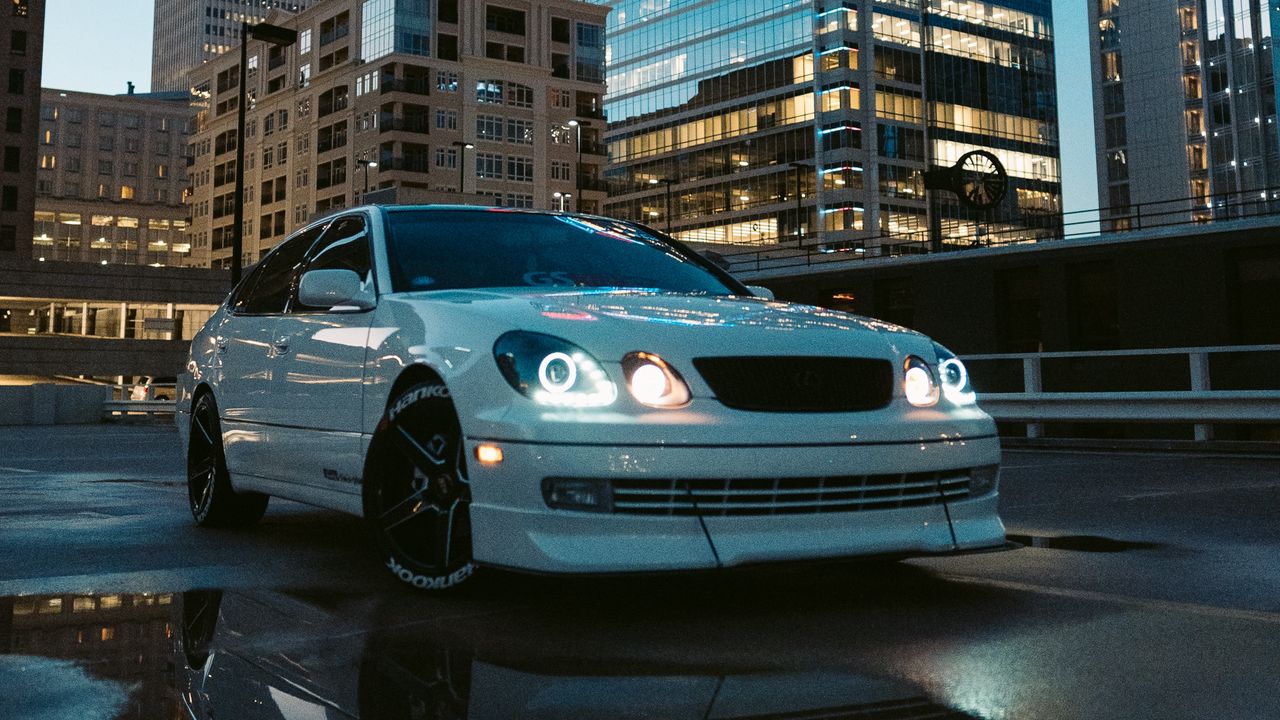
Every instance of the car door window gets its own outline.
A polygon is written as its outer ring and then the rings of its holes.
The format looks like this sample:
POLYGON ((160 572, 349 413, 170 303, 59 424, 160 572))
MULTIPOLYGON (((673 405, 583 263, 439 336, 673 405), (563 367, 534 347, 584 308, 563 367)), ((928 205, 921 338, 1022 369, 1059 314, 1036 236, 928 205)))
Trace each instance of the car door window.
POLYGON ((239 314, 266 314, 283 313, 291 292, 296 270, 307 251, 324 229, 323 225, 307 230, 286 241, 261 261, 245 286, 246 291, 237 296, 232 309, 239 314))
MULTIPOLYGON (((305 271, 324 269, 343 269, 355 271, 363 281, 368 281, 371 269, 370 252, 370 244, 363 216, 347 216, 334 220, 329 229, 309 253, 305 266, 305 271)), ((328 308, 314 308, 302 305, 295 298, 292 310, 316 310, 328 308)))

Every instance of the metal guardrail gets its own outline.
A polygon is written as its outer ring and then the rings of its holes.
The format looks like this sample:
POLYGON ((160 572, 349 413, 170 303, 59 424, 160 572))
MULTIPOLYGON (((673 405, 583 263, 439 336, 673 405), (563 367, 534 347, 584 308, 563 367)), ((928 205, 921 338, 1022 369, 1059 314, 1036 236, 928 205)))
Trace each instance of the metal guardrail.
POLYGON ((176 410, 175 400, 109 400, 103 403, 103 419, 108 421, 126 419, 167 415, 173 415, 176 410))
POLYGON ((1018 244, 1048 242, 1097 236, 1100 231, 1110 235, 1121 235, 1126 232, 1204 226, 1209 223, 1280 215, 1280 186, 1245 190, 1234 190, 1201 197, 1189 197, 1064 212, 1025 212, 1022 225, 1003 229, 997 222, 973 221, 974 236, 949 238, 940 248, 933 247, 926 230, 875 234, 870 231, 863 237, 839 241, 814 243, 815 238, 779 237, 777 245, 738 251, 727 249, 717 251, 731 273, 740 274, 803 268, 879 258, 925 255, 1018 244))
POLYGON ((1231 353, 1280 352, 1280 345, 1258 345, 1151 349, 966 355, 962 358, 968 363, 986 361, 1021 361, 1024 390, 1016 393, 979 393, 979 405, 998 421, 1027 423, 1027 438, 1042 438, 1045 422, 1160 422, 1193 424, 1196 441, 1212 440, 1212 423, 1280 423, 1280 390, 1212 390, 1209 359, 1210 355, 1231 353), (1190 387, 1184 390, 1128 392, 1044 392, 1042 362, 1048 359, 1149 357, 1186 355, 1190 375, 1190 387))
POLYGON ((173 415, 176 409, 176 385, 168 383, 157 383, 144 386, 138 385, 113 385, 111 397, 103 403, 102 418, 107 421, 173 415), (148 397, 137 399, 131 398, 136 388, 145 387, 148 397))

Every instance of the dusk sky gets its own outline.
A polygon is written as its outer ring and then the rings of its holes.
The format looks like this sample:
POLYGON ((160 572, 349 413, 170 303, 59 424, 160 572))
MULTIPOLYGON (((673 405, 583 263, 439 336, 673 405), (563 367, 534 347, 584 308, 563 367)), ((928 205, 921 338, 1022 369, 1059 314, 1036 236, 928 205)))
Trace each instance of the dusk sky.
MULTIPOLYGON (((149 91, 153 2, 102 2, 98 0, 48 0, 47 6, 44 67, 42 83, 44 87, 104 93, 125 93, 127 80, 135 83, 138 92, 149 91)), ((1075 0, 1053 0, 1063 167, 1064 208, 1067 212, 1098 207, 1088 52, 1088 31, 1085 4, 1075 0)))

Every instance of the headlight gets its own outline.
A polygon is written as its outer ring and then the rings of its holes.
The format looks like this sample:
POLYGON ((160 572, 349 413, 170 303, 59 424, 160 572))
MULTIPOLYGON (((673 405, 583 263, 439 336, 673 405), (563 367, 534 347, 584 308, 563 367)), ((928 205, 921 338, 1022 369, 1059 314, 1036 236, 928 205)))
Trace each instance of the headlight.
POLYGON ((937 354, 941 388, 943 396, 952 403, 959 406, 975 404, 976 396, 970 385, 967 369, 955 354, 935 342, 934 347, 937 354))
POLYGON ((933 373, 927 362, 916 356, 908 356, 904 364, 904 389, 907 400, 913 405, 919 407, 928 407, 936 404, 939 398, 939 388, 935 382, 933 373))
POLYGON ((582 349, 565 340, 548 335, 518 331, 505 334, 498 339, 494 347, 495 360, 503 376, 514 389, 540 404, 563 407, 601 407, 613 403, 617 396, 617 389, 598 362, 582 349))
POLYGON ((631 394, 640 404, 657 408, 671 408, 682 407, 690 402, 690 391, 678 372, 658 356, 642 352, 631 352, 622 360, 622 367, 631 394))

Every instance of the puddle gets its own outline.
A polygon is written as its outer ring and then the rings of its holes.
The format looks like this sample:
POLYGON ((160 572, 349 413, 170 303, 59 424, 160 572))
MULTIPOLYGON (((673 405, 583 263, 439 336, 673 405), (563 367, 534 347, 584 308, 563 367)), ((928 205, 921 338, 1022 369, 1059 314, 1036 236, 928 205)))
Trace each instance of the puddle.
POLYGON ((102 479, 86 480, 87 483, 120 484, 130 484, 153 485, 168 487, 172 487, 185 486, 185 483, 167 480, 152 480, 133 478, 114 478, 110 479, 102 479))
POLYGON ((1025 547, 1053 549, 1092 553, 1119 553, 1137 550, 1147 550, 1158 549, 1165 546, 1159 543, 1119 540, 1098 536, 1079 535, 1071 536, 1040 536, 1009 534, 1006 539, 1025 547))
POLYGON ((462 636, 438 624, 386 626, 380 599, 360 598, 350 601, 291 592, 199 590, 177 593, 27 595, 0 599, 0 677, 44 678, 43 692, 25 694, 22 717, 63 718, 69 695, 112 701, 80 718, 214 718, 261 719, 328 717, 396 718, 429 716, 477 720, 511 720, 525 717, 615 720, 648 717, 697 720, 756 718, 982 718, 938 703, 913 683, 840 670, 728 668, 723 657, 677 637, 631 653, 612 644, 607 627, 569 653, 530 630, 528 638, 462 636))

